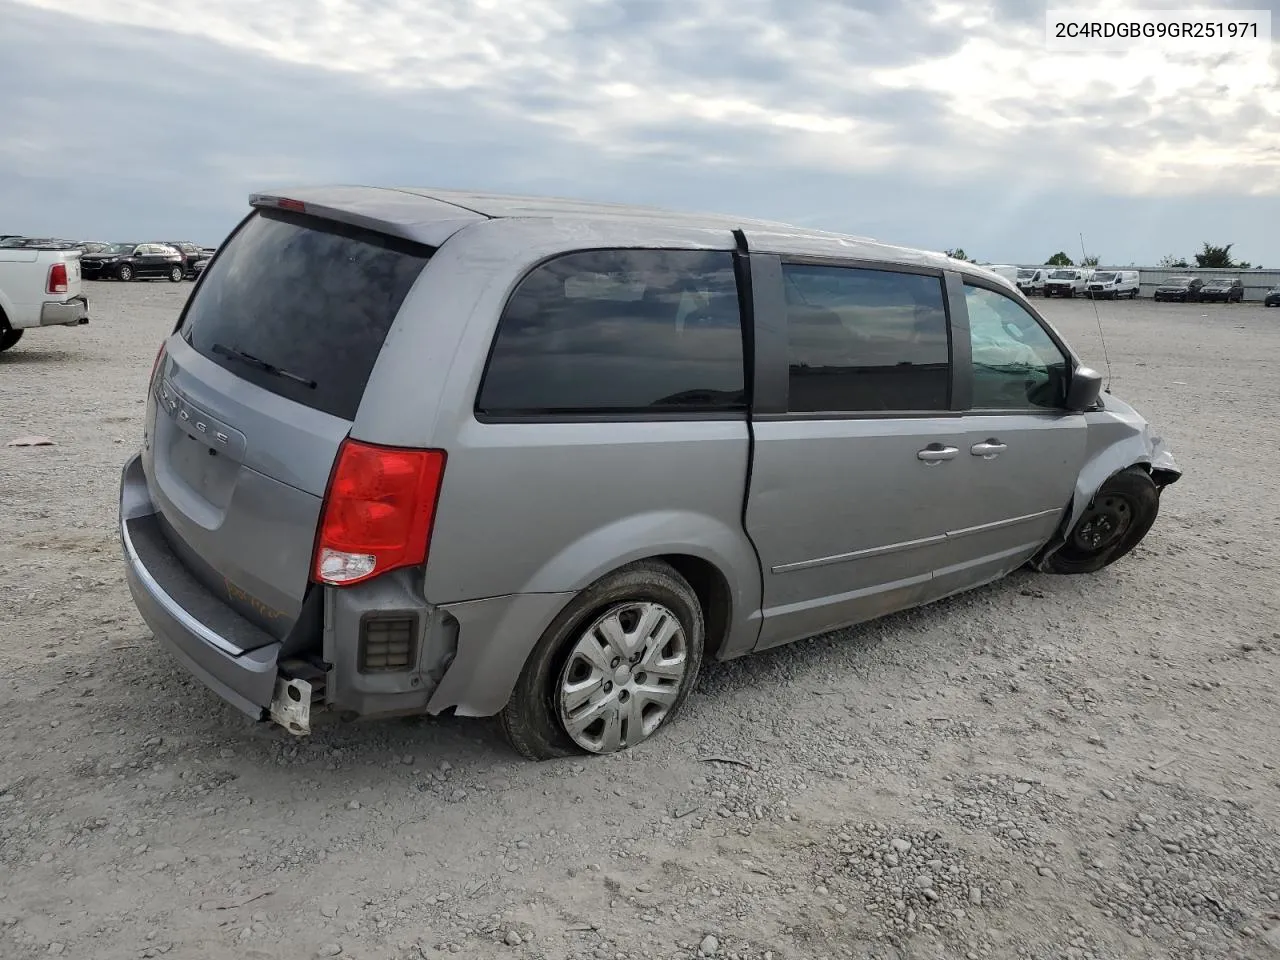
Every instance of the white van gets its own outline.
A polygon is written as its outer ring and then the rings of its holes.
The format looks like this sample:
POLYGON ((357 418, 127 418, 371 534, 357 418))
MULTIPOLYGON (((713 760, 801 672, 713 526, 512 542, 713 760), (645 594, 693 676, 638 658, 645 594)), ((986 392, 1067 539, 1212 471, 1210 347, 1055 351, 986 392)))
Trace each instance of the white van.
POLYGON ((1052 269, 1049 273, 1045 283, 1044 294, 1046 298, 1057 296, 1072 297, 1085 294, 1091 270, 1073 267, 1060 267, 1052 269))
POLYGON ((1030 296, 1043 294, 1046 280, 1053 268, 1047 267, 1039 267, 1035 268, 1019 268, 1014 283, 1025 296, 1030 296))
POLYGON ((1139 295, 1139 271, 1129 270, 1097 270, 1089 281, 1086 296, 1097 299, 1117 299, 1123 297, 1134 299, 1139 295))

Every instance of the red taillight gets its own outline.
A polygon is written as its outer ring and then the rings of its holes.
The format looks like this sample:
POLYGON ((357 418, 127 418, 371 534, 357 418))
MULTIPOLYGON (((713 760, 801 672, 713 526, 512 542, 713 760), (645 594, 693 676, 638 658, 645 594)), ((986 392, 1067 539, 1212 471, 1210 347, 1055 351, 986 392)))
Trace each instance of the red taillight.
POLYGON ((425 562, 445 463, 445 452, 437 450, 412 450, 371 445, 347 439, 340 448, 322 510, 311 575, 315 581, 331 585, 351 585, 400 567, 420 565, 425 562))
POLYGON ((64 293, 68 292, 68 277, 67 268, 65 263, 54 263, 49 270, 47 288, 47 293, 51 294, 64 293))

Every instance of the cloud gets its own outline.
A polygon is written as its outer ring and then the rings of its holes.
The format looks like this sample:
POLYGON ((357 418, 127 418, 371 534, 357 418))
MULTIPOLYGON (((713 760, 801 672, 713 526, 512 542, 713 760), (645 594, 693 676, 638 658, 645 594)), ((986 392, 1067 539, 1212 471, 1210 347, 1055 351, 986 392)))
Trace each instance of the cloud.
MULTIPOLYGON (((31 189, 67 183, 78 215, 104 224, 127 208, 139 231, 178 210, 199 223, 234 223, 248 192, 265 184, 358 180, 562 193, 671 203, 692 193, 693 204, 865 233, 866 222, 892 224, 901 194, 952 199, 886 239, 933 235, 942 219, 1011 247, 1038 228, 1023 222, 1049 196, 1135 198, 1136 205, 1213 197, 1215 210, 1280 193, 1280 54, 1261 48, 1252 56, 1203 53, 1048 54, 1044 44, 1043 4, 954 0, 526 0, 518 5, 477 0, 340 0, 263 6, 246 0, 78 0, 71 10, 58 0, 0 0, 0 101, 7 129, 0 143, 0 209, 36 214, 31 189), (50 35, 74 44, 77 55, 48 70, 50 35), (808 184, 830 184, 836 195, 814 194, 808 184), (50 121, 71 109, 73 121, 50 121)), ((977 247, 956 232, 941 242, 977 247)), ((1245 235, 1263 236, 1242 212, 1245 235)))

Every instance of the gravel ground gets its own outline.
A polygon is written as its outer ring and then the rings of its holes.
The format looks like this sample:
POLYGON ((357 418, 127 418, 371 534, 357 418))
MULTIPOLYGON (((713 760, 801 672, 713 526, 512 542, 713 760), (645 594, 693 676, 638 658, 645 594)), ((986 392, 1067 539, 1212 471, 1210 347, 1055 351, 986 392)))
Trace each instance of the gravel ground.
MULTIPOLYGON (((144 387, 158 340, 172 326, 190 284, 88 284, 94 320, 87 328, 33 332, 0 359, 0 839, 0 957, 262 957, 763 958, 1280 958, 1280 746, 1276 680, 1280 670, 1280 496, 1270 460, 1280 416, 1280 312, 1249 306, 1102 304, 1118 395, 1135 403, 1164 432, 1187 475, 1165 493, 1162 516, 1143 545, 1112 569, 1087 577, 1016 574, 997 585, 916 611, 730 664, 711 664, 680 722, 654 741, 621 757, 532 764, 514 758, 491 721, 422 719, 322 726, 305 741, 247 721, 183 674, 157 646, 133 610, 122 576, 114 527, 118 469, 139 438, 144 387), (10 449, 2 443, 27 433, 49 436, 55 446, 10 449)), ((1043 308, 1086 355, 1102 366, 1092 305, 1055 300, 1043 308)))

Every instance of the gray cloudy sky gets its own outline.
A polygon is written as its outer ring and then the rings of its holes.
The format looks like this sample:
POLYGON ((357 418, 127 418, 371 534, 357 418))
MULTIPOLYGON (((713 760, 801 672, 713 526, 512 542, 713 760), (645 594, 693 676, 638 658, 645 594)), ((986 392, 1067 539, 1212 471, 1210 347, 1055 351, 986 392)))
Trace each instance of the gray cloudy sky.
MULTIPOLYGON (((1193 53, 1048 54, 1044 42, 1044 3, 955 0, 276 0, 0 0, 0 231, 104 239, 188 238, 215 244, 241 216, 251 190, 320 182, 391 184, 573 195, 766 217, 934 249, 959 246, 984 260, 1038 262, 1060 248, 1078 257, 1080 232, 1104 261, 1150 263, 1167 254, 1190 255, 1204 240, 1235 243, 1234 253, 1255 263, 1280 266, 1280 45, 1249 55, 1193 53)), ((1245 0, 1237 8, 1269 9, 1280 27, 1280 0, 1245 0)))

